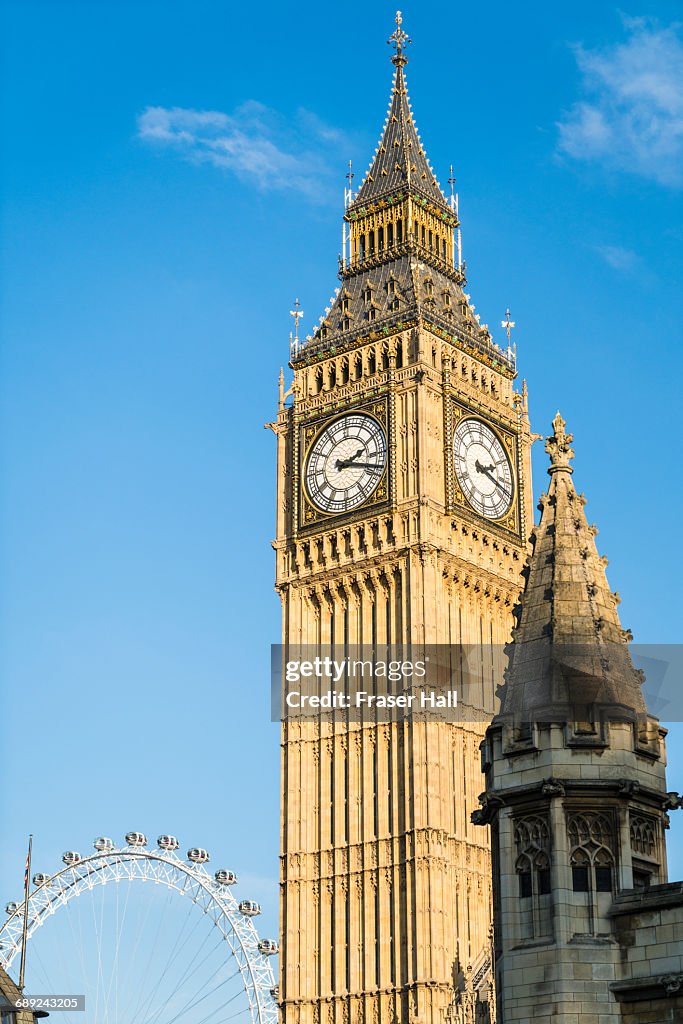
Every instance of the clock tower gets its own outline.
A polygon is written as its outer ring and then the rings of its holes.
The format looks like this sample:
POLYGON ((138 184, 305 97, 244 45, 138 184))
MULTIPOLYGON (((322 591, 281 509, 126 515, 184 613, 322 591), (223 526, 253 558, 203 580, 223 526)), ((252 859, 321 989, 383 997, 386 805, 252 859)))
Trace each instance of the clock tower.
MULTIPOLYGON (((276 583, 282 602, 283 643, 329 652, 332 647, 399 645, 404 652, 420 646, 469 644, 500 651, 510 636, 531 519, 530 435, 526 391, 516 393, 514 355, 498 346, 473 311, 459 250, 457 200, 445 198, 418 135, 408 97, 405 73, 407 40, 399 13, 392 40, 394 73, 388 115, 369 170, 356 194, 347 193, 339 288, 314 333, 292 349, 293 385, 286 394, 282 380, 277 420, 278 468, 276 583)), ((487 830, 469 820, 482 788, 479 748, 501 679, 492 656, 482 657, 475 722, 311 718, 282 724, 281 807, 281 968, 278 995, 284 1024, 379 1024, 462 1020, 468 979, 486 970, 490 946, 490 858, 487 830)))

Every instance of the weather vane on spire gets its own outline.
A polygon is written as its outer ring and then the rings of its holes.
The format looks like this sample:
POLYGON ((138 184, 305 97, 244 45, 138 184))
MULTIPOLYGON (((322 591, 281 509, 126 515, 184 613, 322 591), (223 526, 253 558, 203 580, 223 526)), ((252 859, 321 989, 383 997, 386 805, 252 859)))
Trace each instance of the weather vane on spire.
POLYGON ((506 331, 508 345, 507 346, 507 350, 508 358, 512 358, 511 332, 516 326, 515 322, 510 319, 511 315, 509 308, 506 311, 506 320, 501 321, 501 325, 506 331))
POLYGON ((404 46, 408 44, 412 41, 402 28, 402 15, 400 11, 396 11, 396 29, 387 40, 388 44, 393 44, 396 52, 391 58, 393 63, 398 67, 407 64, 407 58, 403 52, 404 46))
POLYGON ((298 297, 295 300, 295 310, 290 310, 290 314, 294 319, 295 324, 294 335, 293 341, 290 333, 290 348, 292 348, 295 354, 298 352, 299 344, 299 338, 298 333, 299 321, 304 315, 303 311, 300 309, 300 305, 298 297))

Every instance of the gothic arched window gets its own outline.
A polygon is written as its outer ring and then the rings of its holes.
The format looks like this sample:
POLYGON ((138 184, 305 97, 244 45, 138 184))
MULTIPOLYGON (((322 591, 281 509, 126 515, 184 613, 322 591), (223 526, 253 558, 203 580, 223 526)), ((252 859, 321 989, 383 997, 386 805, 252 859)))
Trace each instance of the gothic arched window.
POLYGON ((534 815, 518 819, 514 822, 514 834, 517 853, 515 868, 518 879, 518 888, 520 904, 519 923, 521 939, 538 939, 552 935, 551 881, 550 860, 550 834, 548 820, 540 815, 534 815))
POLYGON ((378 252, 382 252, 384 248, 384 230, 381 226, 378 230, 378 252))
POLYGON ((389 222, 387 229, 387 244, 388 248, 393 247, 394 241, 394 229, 393 222, 389 222))
POLYGON ((400 245, 403 239, 403 230, 402 219, 398 219, 396 227, 397 241, 400 245))
POLYGON ((588 891, 592 889, 598 892, 612 892, 612 870, 614 865, 613 842, 613 826, 608 816, 597 813, 572 814, 568 820, 567 829, 570 842, 570 859, 575 880, 574 891, 588 891))
POLYGON ((607 929, 601 923, 609 909, 615 884, 615 853, 614 824, 610 815, 597 812, 571 813, 567 819, 567 834, 569 842, 572 888, 577 897, 574 912, 574 922, 577 933, 597 934, 607 929))

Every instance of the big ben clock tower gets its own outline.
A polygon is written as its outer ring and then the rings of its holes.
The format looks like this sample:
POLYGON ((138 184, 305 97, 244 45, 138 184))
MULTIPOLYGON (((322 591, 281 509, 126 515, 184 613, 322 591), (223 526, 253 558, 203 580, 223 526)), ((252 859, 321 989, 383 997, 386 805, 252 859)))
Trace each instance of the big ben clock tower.
MULTIPOLYGON (((503 645, 509 640, 531 518, 530 435, 526 395, 514 392, 515 363, 472 313, 457 241, 457 206, 443 195, 416 130, 405 84, 406 38, 399 15, 392 39, 394 72, 389 111, 370 169, 344 211, 346 248, 340 264, 341 286, 315 333, 293 350, 291 404, 282 387, 275 430, 278 438, 277 588, 282 600, 283 643, 329 651, 331 645, 503 645)), ((485 961, 490 929, 490 861, 486 829, 469 821, 482 789, 479 748, 499 680, 492 666, 483 662, 478 721, 467 724, 445 721, 289 720, 282 727, 281 894, 281 967, 279 995, 283 1024, 442 1024, 458 1017, 464 976, 485 961)))

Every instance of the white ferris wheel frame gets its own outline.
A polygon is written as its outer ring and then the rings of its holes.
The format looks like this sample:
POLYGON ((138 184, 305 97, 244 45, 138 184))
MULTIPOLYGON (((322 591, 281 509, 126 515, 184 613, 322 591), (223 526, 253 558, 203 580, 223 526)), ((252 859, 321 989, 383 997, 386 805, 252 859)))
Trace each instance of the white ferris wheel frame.
MULTIPOLYGON (((258 950, 259 937, 251 918, 242 913, 228 886, 217 883, 201 863, 184 862, 175 852, 127 846, 95 852, 51 875, 29 895, 27 938, 63 905, 83 892, 91 892, 96 885, 124 881, 153 881, 188 897, 209 917, 225 938, 237 962, 248 1001, 252 1024, 278 1024, 278 1007, 272 992, 276 984, 269 958, 258 950)), ((0 964, 7 971, 21 950, 25 901, 21 901, 0 929, 0 964)))

